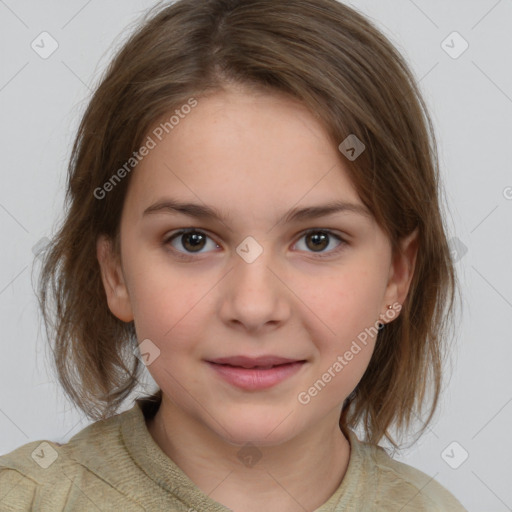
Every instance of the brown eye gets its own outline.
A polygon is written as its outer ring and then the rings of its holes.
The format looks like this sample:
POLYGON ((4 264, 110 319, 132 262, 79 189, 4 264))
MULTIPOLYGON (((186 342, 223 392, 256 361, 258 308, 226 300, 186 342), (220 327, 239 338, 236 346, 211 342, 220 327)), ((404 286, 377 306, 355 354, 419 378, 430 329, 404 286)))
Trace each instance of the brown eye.
POLYGON ((328 230, 312 229, 303 234, 298 244, 304 239, 305 241, 304 245, 305 249, 299 247, 299 250, 316 253, 318 257, 329 256, 343 249, 346 243, 341 237, 328 230), (332 240, 337 241, 337 244, 332 247, 332 240), (325 250, 330 246, 331 246, 330 250, 325 250))
POLYGON ((209 236, 202 232, 197 230, 190 230, 186 231, 182 230, 175 233, 166 239, 165 244, 169 244, 178 252, 187 254, 200 253, 207 245, 209 239, 214 248, 219 248, 218 244, 214 243, 209 236))
POLYGON ((329 244, 329 235, 324 232, 313 232, 307 234, 306 237, 307 242, 306 243, 307 246, 314 251, 321 251, 326 248, 329 244))
POLYGON ((205 237, 202 233, 198 232, 192 232, 186 233, 181 235, 181 242, 187 251, 194 252, 200 250, 204 247, 205 243, 205 237))

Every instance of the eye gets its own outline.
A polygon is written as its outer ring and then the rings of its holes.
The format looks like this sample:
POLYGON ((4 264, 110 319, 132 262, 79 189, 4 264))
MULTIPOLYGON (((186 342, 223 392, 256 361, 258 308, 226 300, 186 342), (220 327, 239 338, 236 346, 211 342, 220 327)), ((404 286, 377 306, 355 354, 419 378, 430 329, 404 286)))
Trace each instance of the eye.
MULTIPOLYGON (((164 241, 164 245, 171 245, 173 251, 177 257, 188 259, 192 259, 188 256, 195 254, 200 254, 204 252, 208 252, 208 241, 210 241, 210 249, 217 249, 221 247, 209 236, 204 232, 194 228, 180 230, 169 235, 164 241)), ((305 239, 305 249, 298 249, 314 253, 317 258, 327 257, 337 253, 344 248, 346 242, 339 236, 328 230, 315 228, 303 233, 300 240, 305 239), (325 249, 332 245, 333 238, 338 242, 334 247, 326 251, 325 249)), ((299 245, 298 241, 295 245, 299 245)))
POLYGON ((200 254, 203 248, 207 246, 207 240, 211 240, 210 248, 219 248, 220 246, 214 242, 210 237, 203 232, 192 228, 187 230, 181 230, 166 238, 164 242, 165 245, 170 244, 178 253, 191 254, 200 254), (176 246, 180 246, 185 249, 184 251, 179 247, 176 246))
POLYGON ((339 236, 328 230, 318 229, 310 229, 302 235, 300 240, 305 239, 306 241, 305 246, 307 248, 302 250, 310 251, 318 254, 318 257, 322 257, 329 256, 340 251, 345 246, 346 242, 339 236), (333 248, 331 250, 325 251, 326 248, 330 246, 333 238, 337 240, 338 244, 333 248))

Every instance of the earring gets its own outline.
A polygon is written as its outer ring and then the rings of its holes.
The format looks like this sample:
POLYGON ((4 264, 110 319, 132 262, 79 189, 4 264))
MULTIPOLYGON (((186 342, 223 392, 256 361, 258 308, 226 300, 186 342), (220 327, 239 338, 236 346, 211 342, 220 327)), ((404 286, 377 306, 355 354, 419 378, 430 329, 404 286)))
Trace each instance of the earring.
MULTIPOLYGON (((383 329, 385 325, 384 323, 379 322, 378 327, 378 329, 379 331, 383 329)), ((387 310, 392 309, 392 305, 387 305, 387 310)))

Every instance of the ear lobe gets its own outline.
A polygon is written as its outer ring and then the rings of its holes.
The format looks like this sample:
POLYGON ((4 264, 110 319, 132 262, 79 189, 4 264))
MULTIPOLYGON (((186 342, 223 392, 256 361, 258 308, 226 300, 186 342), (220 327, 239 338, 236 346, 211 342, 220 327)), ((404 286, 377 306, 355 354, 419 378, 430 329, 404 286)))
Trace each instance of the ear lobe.
POLYGON ((417 227, 412 233, 399 241, 399 248, 393 256, 390 275, 386 292, 386 304, 392 304, 396 302, 403 304, 407 296, 414 273, 419 245, 419 232, 417 227))
POLYGON ((106 295, 109 308, 113 315, 125 322, 133 321, 133 315, 128 290, 124 278, 119 258, 113 251, 112 242, 109 238, 104 235, 100 235, 97 240, 96 247, 97 257, 101 272, 101 276, 106 295))

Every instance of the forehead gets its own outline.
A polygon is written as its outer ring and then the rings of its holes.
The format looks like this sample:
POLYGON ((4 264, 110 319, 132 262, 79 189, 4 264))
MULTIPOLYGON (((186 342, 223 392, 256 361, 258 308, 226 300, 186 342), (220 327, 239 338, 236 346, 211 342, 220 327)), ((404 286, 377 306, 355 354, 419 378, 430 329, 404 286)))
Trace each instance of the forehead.
POLYGON ((140 161, 132 175, 126 203, 140 213, 150 204, 164 195, 215 205, 224 210, 259 216, 269 213, 269 208, 285 205, 291 208, 303 200, 309 203, 338 200, 360 202, 343 162, 343 158, 319 120, 297 100, 283 95, 227 90, 205 97, 198 97, 196 107, 182 111, 177 124, 170 129, 166 123, 175 111, 170 112, 161 118, 147 134, 156 142, 154 148, 140 161), (164 132, 160 140, 154 135, 166 125, 168 133, 164 132))

